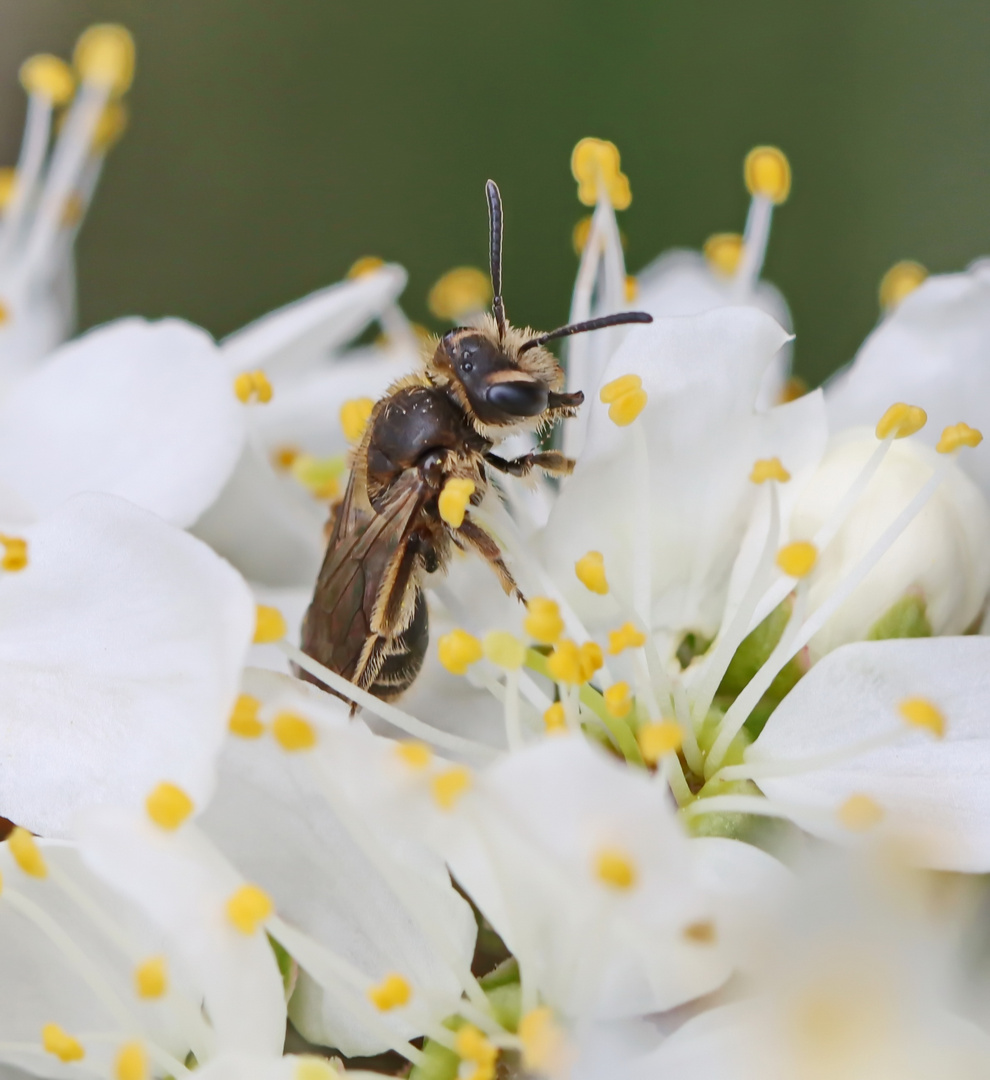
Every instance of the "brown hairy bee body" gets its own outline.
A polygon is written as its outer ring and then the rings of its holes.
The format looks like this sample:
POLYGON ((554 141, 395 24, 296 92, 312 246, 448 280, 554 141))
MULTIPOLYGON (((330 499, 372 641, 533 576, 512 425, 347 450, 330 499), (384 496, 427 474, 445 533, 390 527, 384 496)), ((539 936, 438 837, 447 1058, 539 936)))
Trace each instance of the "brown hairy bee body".
POLYGON ((509 461, 492 453, 496 444, 515 432, 545 430, 557 420, 574 415, 584 395, 563 393, 564 373, 544 344, 554 338, 618 323, 651 321, 648 315, 632 312, 565 327, 543 335, 507 325, 501 295, 501 203, 497 187, 489 180, 487 188, 491 222, 491 263, 494 292, 493 312, 480 327, 453 329, 431 347, 421 371, 397 381, 374 407, 360 443, 354 451, 347 489, 335 516, 327 550, 303 628, 302 647, 307 654, 356 685, 387 701, 409 688, 422 666, 428 643, 428 612, 422 587, 427 576, 445 571, 453 547, 476 552, 491 565, 506 593, 522 597, 494 539, 471 518, 470 507, 457 527, 442 518, 438 500, 451 479, 469 480, 475 486, 469 505, 478 506, 490 490, 489 469, 520 477, 536 468, 556 476, 569 474, 574 462, 555 451, 535 452, 509 461))

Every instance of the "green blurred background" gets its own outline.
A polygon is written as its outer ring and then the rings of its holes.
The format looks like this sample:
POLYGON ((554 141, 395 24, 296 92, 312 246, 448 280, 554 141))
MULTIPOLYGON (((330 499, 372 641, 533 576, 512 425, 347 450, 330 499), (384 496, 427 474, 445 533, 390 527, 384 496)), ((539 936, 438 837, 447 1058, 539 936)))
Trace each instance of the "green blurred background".
POLYGON ((574 141, 588 134, 615 140, 632 183, 633 206, 620 217, 633 272, 669 245, 697 246, 713 231, 741 229, 748 200, 741 182, 741 159, 752 144, 773 141, 789 153, 795 174, 791 200, 777 214, 765 274, 784 290, 795 316, 798 369, 813 382, 847 359, 876 319, 876 283, 892 261, 913 256, 935 272, 960 268, 987 249, 990 221, 990 4, 985 0, 582 0, 266 0, 0 0, 0 149, 4 162, 14 161, 24 108, 15 75, 21 58, 34 51, 69 52, 76 34, 90 21, 124 21, 138 40, 138 77, 131 96, 132 127, 110 161, 79 250, 81 319, 85 326, 127 313, 182 315, 221 335, 277 305, 340 277, 358 255, 376 254, 405 263, 412 275, 404 303, 413 317, 426 321, 425 292, 439 273, 458 263, 483 264, 487 223, 482 184, 489 175, 500 181, 506 206, 505 278, 509 310, 516 319, 548 327, 565 320, 576 262, 569 235, 581 212, 567 165, 574 141))

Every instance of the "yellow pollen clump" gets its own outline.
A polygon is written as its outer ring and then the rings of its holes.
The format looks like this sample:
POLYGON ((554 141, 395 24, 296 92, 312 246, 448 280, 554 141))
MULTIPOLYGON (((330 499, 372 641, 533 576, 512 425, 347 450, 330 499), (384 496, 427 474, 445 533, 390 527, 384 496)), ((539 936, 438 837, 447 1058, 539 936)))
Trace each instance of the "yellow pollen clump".
POLYGON ((230 733, 239 737, 251 739, 260 737, 264 731, 264 723, 259 719, 260 702, 257 698, 244 694, 240 694, 236 701, 228 722, 228 729, 230 733))
POLYGON ((579 649, 579 660, 584 681, 588 681, 604 664, 603 652, 601 646, 594 642, 589 641, 582 644, 579 649))
POLYGON ((643 646, 646 641, 646 636, 635 627, 630 621, 616 630, 609 632, 609 642, 608 651, 610 655, 616 655, 628 648, 637 648, 643 646))
POLYGON ((346 468, 345 458, 341 455, 324 458, 317 458, 308 454, 297 453, 286 466, 296 480, 309 490, 315 498, 323 500, 334 499, 340 492, 340 480, 346 468))
POLYGON ((642 726, 637 733, 637 738, 643 757, 647 764, 654 765, 664 756, 669 753, 676 752, 680 749, 683 735, 680 726, 674 721, 666 720, 642 726))
POLYGON ((317 743, 317 736, 315 728, 304 718, 297 714, 286 711, 276 715, 272 722, 272 734, 281 747, 288 752, 293 752, 311 749, 317 743))
POLYGON ((163 781, 156 786, 147 797, 145 804, 149 818, 162 829, 169 831, 177 829, 190 815, 194 809, 194 804, 187 794, 174 784, 163 781))
POLYGON ((228 919, 235 929, 245 935, 251 935, 255 933, 259 925, 273 913, 274 907, 272 900, 259 886, 252 884, 244 884, 227 900, 226 911, 228 919))
POLYGON ((163 956, 154 956, 143 962, 136 968, 134 973, 135 989, 138 996, 143 999, 156 999, 162 997, 168 989, 168 981, 166 961, 163 956))
POLYGON ((235 395, 241 402, 246 404, 253 399, 261 403, 267 403, 272 399, 273 393, 271 385, 266 375, 260 369, 252 372, 242 372, 235 377, 233 385, 235 395))
POLYGON ((527 634, 537 641, 546 644, 554 644, 562 636, 564 629, 564 624, 560 615, 558 603, 548 598, 540 597, 534 597, 527 602, 527 613, 523 625, 527 634))
POLYGON ((64 1063, 82 1060, 86 1054, 80 1042, 68 1034, 58 1025, 54 1023, 47 1023, 42 1029, 42 1043, 44 1050, 53 1055, 64 1063))
POLYGON ((647 394, 642 388, 642 380, 639 375, 629 374, 611 381, 600 389, 599 396, 602 403, 609 405, 609 417, 618 426, 626 426, 634 421, 642 411, 648 400, 647 394))
POLYGON ((412 990, 408 981, 397 973, 389 973, 382 982, 368 989, 367 994, 372 1003, 381 1011, 385 1012, 404 1005, 408 1003, 412 995, 412 990))
POLYGON ((637 881, 637 872, 635 864, 628 855, 616 848, 604 848, 597 853, 594 860, 594 868, 596 877, 605 884, 617 890, 626 891, 634 887, 637 881))
POLYGON ((758 146, 747 154, 744 164, 744 176, 746 185, 751 195, 766 197, 776 204, 781 204, 787 199, 791 185, 791 169, 788 159, 779 148, 769 146, 758 146))
POLYGON ((491 285, 488 275, 476 267, 463 266, 452 269, 437 280, 430 290, 427 299, 428 308, 435 317, 442 320, 456 321, 466 315, 486 310, 491 300, 491 285))
POLYGON ((489 661, 506 670, 517 670, 523 666, 526 656, 526 646, 514 635, 505 631, 491 631, 484 639, 482 644, 484 655, 489 661))
POLYGON ((111 92, 118 96, 127 92, 133 80, 135 64, 135 52, 133 38, 124 27, 114 24, 100 24, 89 27, 79 38, 74 49, 73 62, 82 79, 107 87, 111 92))
POLYGON ((518 1034, 522 1043, 523 1059, 523 1066, 526 1071, 550 1075, 558 1074, 563 1063, 564 1051, 564 1038, 561 1029, 554 1023, 552 1010, 545 1006, 540 1006, 523 1015, 518 1023, 518 1034))
POLYGON ((546 732, 549 734, 559 734, 567 731, 566 715, 564 707, 562 703, 558 701, 550 705, 545 711, 543 716, 546 732))
POLYGON ((924 697, 911 697, 901 701, 897 707, 903 719, 911 726, 922 728, 927 730, 937 738, 943 738, 946 730, 946 722, 943 714, 934 703, 924 697))
POLYGON ((464 478, 455 478, 448 479, 438 499, 438 507, 441 518, 453 528, 459 528, 463 522, 470 500, 476 489, 474 481, 464 478))
POLYGON ((21 85, 28 94, 36 94, 48 98, 54 106, 63 106, 71 100, 75 90, 75 79, 71 68, 64 60, 49 54, 38 54, 27 59, 21 66, 19 73, 21 85))
POLYGON ((552 654, 547 659, 547 667, 554 680, 561 683, 579 684, 585 681, 584 668, 580 651, 576 643, 569 639, 563 639, 557 643, 552 654))
POLYGON ((19 827, 15 827, 6 839, 10 853, 21 870, 27 875, 41 879, 46 878, 48 873, 46 862, 31 833, 26 829, 19 827))
POLYGON ((922 408, 903 403, 895 403, 882 416, 876 427, 876 437, 881 440, 891 435, 896 439, 904 438, 915 433, 923 427, 927 421, 927 414, 922 408))
POLYGON ((928 275, 926 268, 916 261, 904 260, 895 264, 884 274, 879 287, 879 302, 882 310, 889 311, 895 307, 908 295, 924 282, 928 275))
POLYGON ((873 799, 864 794, 853 794, 841 804, 837 812, 838 821, 845 827, 853 831, 864 831, 875 827, 883 818, 883 810, 873 799))
POLYGON ((607 688, 603 695, 606 707, 610 715, 617 719, 623 719, 629 714, 632 708, 632 699, 628 683, 620 681, 607 688))
POLYGON ((0 167, 0 209, 3 209, 10 201, 14 193, 17 179, 16 169, 8 166, 6 167, 0 167))
POLYGON ((605 195, 615 210, 626 210, 631 203, 631 190, 628 178, 620 169, 620 155, 616 146, 609 141, 588 137, 579 141, 572 150, 571 163, 572 174, 578 183, 578 198, 583 205, 594 206, 601 194, 605 195))
POLYGON ((28 564, 27 541, 22 538, 0 535, 0 545, 3 549, 3 554, 0 558, 0 568, 6 571, 13 572, 23 570, 28 564))
POLYGON ((736 233, 718 233, 708 237, 703 246, 703 252, 711 268, 724 276, 731 276, 735 273, 742 255, 743 239, 741 235, 736 233))
POLYGON ((453 766, 434 777, 431 783, 431 789, 434 801, 442 810, 447 811, 451 810, 463 794, 470 788, 472 781, 472 774, 466 766, 453 766))
POLYGON ((376 256, 364 256, 357 259, 351 266, 347 272, 346 277, 349 279, 356 279, 373 273, 382 268, 385 264, 384 259, 376 256))
POLYGON ((710 921, 704 920, 691 923, 685 927, 682 933, 684 938, 691 943, 705 945, 713 944, 717 938, 716 926, 710 921))
POLYGON ((130 1042, 122 1045, 117 1055, 115 1065, 115 1072, 116 1080, 147 1080, 149 1075, 148 1058, 142 1045, 138 1042, 130 1042))
POLYGON ((411 769, 417 771, 425 770, 433 760, 432 750, 425 744, 411 739, 396 743, 395 750, 397 755, 402 762, 411 769))
POLYGON ((438 654, 441 664, 454 675, 464 675, 469 667, 483 657, 483 648, 481 643, 476 637, 461 629, 456 629, 438 639, 438 654))
POLYGON ((963 446, 973 448, 977 446, 983 439, 982 433, 977 429, 971 427, 962 421, 944 429, 936 446, 937 452, 945 454, 953 452, 963 446))
POLYGON ((572 245, 576 255, 580 256, 583 252, 590 235, 592 219, 591 215, 585 215, 576 223, 572 231, 572 245))
POLYGON ((455 1050, 460 1058, 475 1065, 474 1070, 467 1074, 458 1073, 459 1080, 494 1080, 496 1069, 496 1063, 499 1051, 477 1028, 470 1024, 465 1024, 458 1031, 455 1038, 455 1050))
POLYGON ((811 573, 817 561, 818 554, 816 546, 808 541, 796 541, 786 545, 779 550, 776 559, 777 566, 787 575, 796 578, 802 578, 811 573))
POLYGON ((630 303, 637 299, 639 291, 639 287, 637 279, 634 275, 627 275, 625 279, 624 290, 625 300, 630 303))
POLYGON ((118 101, 112 101, 105 108, 98 121, 92 137, 93 150, 98 153, 106 153, 118 142, 126 130, 129 122, 129 114, 125 104, 118 101))
POLYGON ((575 562, 575 571, 576 575, 583 585, 591 591, 603 595, 608 593, 609 589, 604 566, 604 559, 602 553, 597 551, 590 551, 575 562))
POLYGON ((265 605, 257 605, 256 614, 256 626, 253 640, 255 644, 269 644, 281 640, 287 634, 287 628, 284 618, 278 609, 265 605))
POLYGON ((357 443, 361 438, 366 428, 372 412, 374 403, 371 398, 363 397, 346 401, 341 407, 339 417, 342 430, 348 442, 357 443))
POLYGON ((750 475, 751 483, 761 484, 769 480, 775 480, 782 483, 788 482, 791 478, 791 474, 785 469, 777 456, 767 459, 760 459, 755 462, 750 475))

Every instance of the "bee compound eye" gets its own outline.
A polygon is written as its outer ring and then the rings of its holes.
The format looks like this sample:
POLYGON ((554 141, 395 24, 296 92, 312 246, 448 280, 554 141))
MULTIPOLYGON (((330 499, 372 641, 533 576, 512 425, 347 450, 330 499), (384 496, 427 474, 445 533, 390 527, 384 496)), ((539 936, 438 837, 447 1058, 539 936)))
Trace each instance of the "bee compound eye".
POLYGON ((547 408, 549 391, 542 383, 521 380, 496 383, 487 389, 486 401, 493 407, 511 416, 520 417, 531 417, 539 415, 547 408))

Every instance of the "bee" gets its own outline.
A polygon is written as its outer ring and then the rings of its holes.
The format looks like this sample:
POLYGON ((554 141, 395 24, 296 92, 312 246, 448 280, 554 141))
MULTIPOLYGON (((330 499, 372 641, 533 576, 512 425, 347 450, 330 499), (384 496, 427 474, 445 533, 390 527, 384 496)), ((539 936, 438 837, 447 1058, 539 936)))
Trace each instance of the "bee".
POLYGON ((428 611, 424 593, 425 578, 445 571, 453 548, 473 551, 490 564, 505 592, 525 602, 494 538, 471 518, 470 507, 478 506, 489 491, 491 471, 522 478, 534 470, 558 477, 571 473, 575 461, 552 449, 507 459, 493 452, 499 442, 516 433, 545 431, 559 419, 573 417, 585 398, 582 392, 564 393, 564 372, 545 344, 566 336, 620 324, 652 322, 647 313, 627 312, 566 325, 545 334, 512 326, 506 318, 501 285, 502 207, 498 186, 490 179, 485 186, 489 210, 492 310, 480 326, 454 328, 433 345, 420 371, 398 380, 374 406, 362 437, 353 454, 347 490, 335 511, 326 554, 303 625, 302 648, 310 657, 386 702, 397 697, 413 683, 423 664, 429 639, 428 611), (440 516, 440 494, 451 479, 469 480, 474 486, 468 510, 456 527, 440 516))

